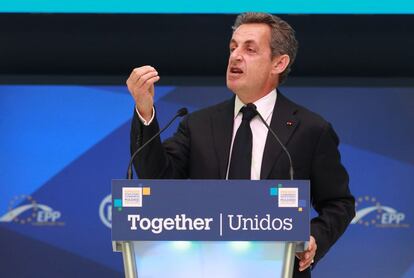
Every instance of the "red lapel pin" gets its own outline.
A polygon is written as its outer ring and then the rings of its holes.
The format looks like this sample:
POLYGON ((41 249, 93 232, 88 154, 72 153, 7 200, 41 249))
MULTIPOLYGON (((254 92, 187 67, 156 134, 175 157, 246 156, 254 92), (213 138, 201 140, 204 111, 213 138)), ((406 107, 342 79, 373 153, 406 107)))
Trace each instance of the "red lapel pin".
POLYGON ((292 127, 294 123, 291 121, 287 121, 286 124, 287 126, 292 127))

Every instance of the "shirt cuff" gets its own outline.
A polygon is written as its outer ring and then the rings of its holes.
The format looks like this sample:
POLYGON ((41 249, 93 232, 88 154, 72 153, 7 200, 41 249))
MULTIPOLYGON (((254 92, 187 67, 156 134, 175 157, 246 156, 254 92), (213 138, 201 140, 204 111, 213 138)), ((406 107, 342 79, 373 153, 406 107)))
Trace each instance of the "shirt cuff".
POLYGON ((142 117, 137 108, 136 106, 135 108, 136 112, 141 122, 146 126, 150 125, 152 122, 155 116, 155 110, 153 106, 152 108, 152 116, 150 120, 148 121, 147 121, 142 117))

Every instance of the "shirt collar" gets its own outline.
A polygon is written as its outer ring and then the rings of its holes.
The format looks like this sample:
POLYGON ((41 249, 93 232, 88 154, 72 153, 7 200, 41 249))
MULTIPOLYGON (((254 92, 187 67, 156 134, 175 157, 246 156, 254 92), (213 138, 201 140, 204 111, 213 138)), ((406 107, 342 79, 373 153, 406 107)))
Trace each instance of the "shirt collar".
MULTIPOLYGON (((254 101, 255 106, 256 104, 257 110, 262 116, 265 120, 272 114, 275 104, 277 96, 277 92, 276 89, 274 89, 266 95, 255 102, 254 101)), ((245 105, 236 94, 235 100, 234 111, 234 118, 236 118, 239 113, 241 108, 245 105)))

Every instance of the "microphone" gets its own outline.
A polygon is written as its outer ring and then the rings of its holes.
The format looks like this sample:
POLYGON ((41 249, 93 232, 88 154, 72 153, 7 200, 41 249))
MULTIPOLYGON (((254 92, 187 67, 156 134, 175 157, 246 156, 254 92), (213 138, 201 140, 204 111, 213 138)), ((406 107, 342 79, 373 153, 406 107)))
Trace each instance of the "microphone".
POLYGON ((170 126, 178 117, 182 117, 189 113, 188 112, 187 108, 183 107, 177 111, 175 115, 165 127, 159 131, 152 137, 134 152, 131 157, 128 166, 126 178, 131 181, 133 178, 132 166, 134 158, 151 142, 156 138, 170 126))
POLYGON ((256 113, 259 117, 262 122, 267 128, 273 136, 277 141, 282 148, 283 150, 286 154, 289 160, 290 167, 289 170, 290 179, 293 180, 294 178, 294 174, 293 165, 290 153, 273 130, 272 129, 267 123, 261 115, 257 110, 256 106, 253 104, 246 104, 249 106, 253 106, 256 113))

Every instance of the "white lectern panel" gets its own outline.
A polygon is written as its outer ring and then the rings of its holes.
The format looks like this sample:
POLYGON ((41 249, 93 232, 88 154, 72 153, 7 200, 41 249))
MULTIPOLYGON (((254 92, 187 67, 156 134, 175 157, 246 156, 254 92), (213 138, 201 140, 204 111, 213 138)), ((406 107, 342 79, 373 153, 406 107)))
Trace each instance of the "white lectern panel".
POLYGON ((134 242, 134 247, 138 278, 221 278, 254 278, 282 277, 283 258, 285 250, 285 244, 281 242, 193 242, 187 241, 183 242, 134 242))

